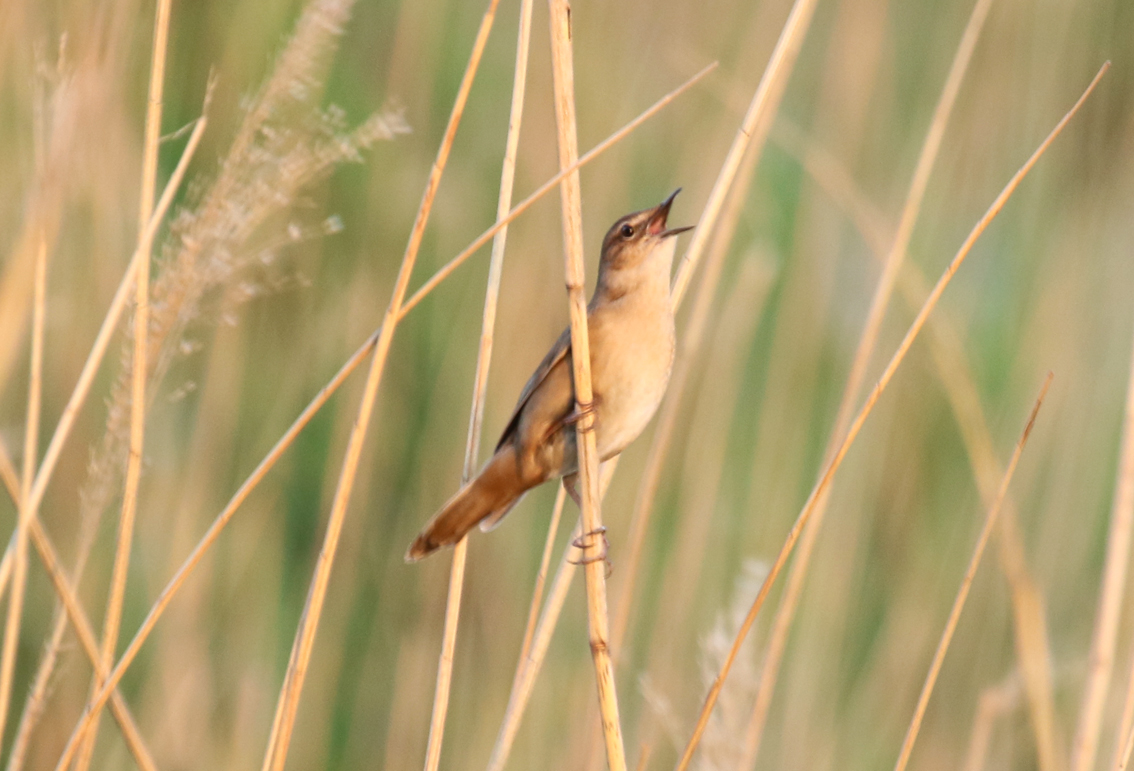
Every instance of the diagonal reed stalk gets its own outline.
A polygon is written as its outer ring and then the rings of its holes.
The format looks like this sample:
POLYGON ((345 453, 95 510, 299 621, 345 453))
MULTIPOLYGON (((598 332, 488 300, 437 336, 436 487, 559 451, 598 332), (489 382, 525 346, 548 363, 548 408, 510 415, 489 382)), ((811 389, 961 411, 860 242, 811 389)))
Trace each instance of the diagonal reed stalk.
MULTIPOLYGON (((878 281, 846 382, 825 453, 827 461, 831 458, 846 430, 857 402, 895 284, 903 266, 908 247, 951 113, 990 7, 992 0, 977 0, 964 30, 922 146, 895 234, 878 281)), ((786 647, 788 637, 810 565, 811 556, 830 501, 829 491, 818 499, 809 523, 803 533, 797 554, 790 571, 784 593, 774 617, 759 678, 757 693, 745 740, 745 767, 750 767, 756 758, 786 647)))
POLYGON ((282 771, 289 746, 300 696, 310 659, 341 531, 354 483, 363 446, 391 342, 435 197, 494 19, 498 0, 491 0, 482 20, 435 160, 430 173, 399 270, 392 297, 379 332, 358 413, 350 435, 330 513, 323 545, 320 552, 282 686, 262 768, 266 771, 282 771))
POLYGON ((811 492, 779 551, 707 695, 695 728, 677 767, 679 771, 684 771, 688 768, 724 682, 740 648, 765 601, 773 583, 783 569, 814 509, 817 499, 824 494, 847 452, 914 341, 954 275, 967 257, 976 241, 1000 211, 1023 179, 1086 100, 1109 67, 1108 61, 1100 69, 1085 91, 1025 163, 1009 181, 974 227, 938 281, 850 426, 836 453, 825 466, 825 470, 811 492))
MULTIPOLYGON (((672 291, 675 306, 679 305, 710 238, 717 230, 717 224, 726 199, 744 163, 751 169, 760 155, 774 116, 777 110, 804 39, 809 28, 817 0, 795 0, 737 134, 730 147, 685 254, 676 269, 672 291)), ((738 191, 746 189, 748 184, 736 185, 738 191)), ((751 171, 743 170, 742 179, 750 175, 751 171)))
MULTIPOLYGON (((487 391, 487 382, 493 348, 495 324, 507 233, 507 227, 498 230, 493 240, 483 313, 461 484, 466 484, 475 472, 487 391)), ((443 633, 425 763, 425 771, 436 771, 440 762, 441 750, 450 692, 455 647, 467 554, 467 538, 463 538, 454 546, 443 633)), ((502 166, 497 213, 498 221, 508 215, 512 201, 517 151, 523 111, 530 44, 532 0, 522 0, 521 4, 512 96, 505 151, 502 166)))
MULTIPOLYGON (((126 303, 143 258, 141 249, 136 249, 122 278, 73 391, 62 413, 29 495, 31 509, 35 510, 41 501, 60 454, 89 391, 126 303)), ((203 115, 197 122, 178 163, 147 223, 142 240, 150 244, 169 207, 207 126, 207 118, 203 115)), ((56 572, 49 570, 56 588, 67 607, 73 623, 81 616, 89 629, 75 595, 55 561, 56 572)), ((30 534, 46 566, 52 561, 48 554, 46 536, 37 518, 30 522, 30 534)), ((101 664, 100 656, 95 655, 93 661, 97 669, 101 664)), ((108 698, 113 689, 105 686, 102 690, 108 698)))
POLYGON ((583 155, 568 167, 563 169, 512 209, 509 215, 484 232, 467 247, 433 275, 405 302, 398 317, 399 321, 434 289, 473 254, 490 241, 499 229, 505 227, 544 195, 560 184, 565 178, 574 173, 614 145, 718 67, 718 62, 713 62, 702 69, 677 88, 667 94, 638 116, 583 155))
POLYGON ((1053 377, 1050 371, 1045 379, 1024 429, 1007 466, 994 501, 988 512, 962 580, 927 674, 912 718, 895 764, 895 771, 905 771, 939 673, 968 595, 972 582, 1006 496, 1009 485, 1053 377))
MULTIPOLYGON (((580 180, 576 171, 564 178, 561 188, 561 204, 566 265, 565 270, 569 304, 574 393, 579 419, 576 423, 576 439, 584 547, 584 570, 588 604, 588 634, 595 670, 608 769, 612 771, 625 771, 626 763, 609 642, 609 625, 605 576, 605 539, 602 534, 601 503, 592 393, 585 289, 580 180)), ((553 85, 560 169, 570 167, 578 158, 570 5, 568 0, 549 0, 553 85)))
POLYGON ((715 182, 689 246, 676 272, 671 289, 675 308, 680 307, 695 269, 712 237, 707 265, 682 341, 682 357, 669 384, 636 498, 628 534, 627 566, 614 621, 613 648, 616 658, 620 652, 633 606, 634 590, 643 548, 663 465, 670 444, 690 370, 704 341, 708 317, 751 182, 814 12, 816 0, 796 0, 780 34, 771 56, 715 182))
MULTIPOLYGON (((1106 560, 1101 584, 1099 604, 1090 660, 1090 670, 1084 694, 1074 752, 1074 768, 1094 768, 1094 758, 1114 655, 1129 556, 1131 530, 1134 525, 1134 353, 1132 351, 1116 485, 1112 508, 1106 560)), ((1128 737, 1134 734, 1130 727, 1134 721, 1134 664, 1132 664, 1122 715, 1118 728, 1115 753, 1112 767, 1125 766, 1129 760, 1128 737)))
MULTIPOLYGON (((104 621, 101 656, 104 671, 108 671, 113 663, 119 634, 137 507, 145 429, 150 267, 153 239, 152 232, 147 236, 146 224, 152 214, 161 131, 163 89, 171 6, 171 0, 159 0, 155 14, 151 66, 145 126, 140 201, 138 245, 140 256, 135 282, 135 292, 129 444, 123 501, 119 520, 115 553, 104 621)), ((75 766, 76 771, 85 771, 89 768, 97 734, 97 714, 75 766)), ((97 670, 92 681, 92 695, 101 687, 101 677, 97 670)))
MULTIPOLYGON (((1045 604, 1042 593, 1028 566, 1017 513, 1009 495, 1000 516, 997 542, 999 563, 1009 585, 1014 619, 1014 639, 1036 745, 1037 759, 1040 769, 1061 769, 1065 761, 1058 748, 1045 604)), ((936 371, 958 425, 984 507, 991 507, 1003 471, 996 457, 991 431, 959 339, 948 318, 940 314, 930 317, 928 342, 936 371)), ((845 168, 825 151, 804 142, 795 130, 785 127, 778 138, 787 151, 796 156, 810 175, 847 214, 877 258, 884 262, 891 239, 881 211, 859 190, 845 168)), ((916 312, 931 289, 917 265, 906 261, 898 284, 907 305, 916 312)), ((756 727, 751 723, 746 753, 754 753, 757 737, 750 734, 756 727)))
MULTIPOLYGON (((124 307, 140 261, 140 251, 136 249, 118 288, 76 385, 61 416, 38 471, 28 486, 27 495, 21 497, 21 518, 25 519, 31 541, 36 547, 57 591, 67 606, 73 623, 89 626, 74 593, 60 568, 36 514, 44 492, 64 443, 86 397, 124 307)), ((206 119, 201 117, 156 208, 146 225, 145 236, 151 240, 169 207, 204 131, 206 119)), ((123 725, 130 748, 143 768, 152 768, 152 761, 147 761, 148 753, 140 742, 140 737, 117 692, 113 691, 115 695, 115 715, 123 725)), ((97 671, 101 663, 95 647, 87 651, 97 671)))
POLYGON ((0 736, 3 736, 10 705, 15 662, 19 639, 26 585, 27 567, 28 525, 35 511, 27 506, 34 477, 41 412, 43 347, 46 298, 47 246, 45 238, 41 237, 35 255, 32 303, 33 315, 28 398, 26 412, 24 452, 15 540, 11 587, 2 650, 0 654, 0 736))
MULTIPOLYGON (((298 435, 377 345, 382 331, 381 326, 352 355, 325 386, 321 389, 240 486, 163 589, 98 693, 90 701, 72 732, 72 738, 85 727, 95 709, 100 709, 111 695, 174 597, 246 499, 294 442, 298 435)), ((612 147, 711 72, 718 65, 713 62, 596 146, 569 168, 559 172, 510 211, 507 217, 497 221, 447 264, 440 269, 404 304, 395 320, 399 320, 474 253, 490 241, 496 233, 525 211, 560 182, 568 174, 587 164, 612 147)))
MULTIPOLYGON (((38 506, 63 443, 86 396, 124 306, 128 291, 137 271, 141 253, 140 247, 134 253, 98 335, 94 346, 60 420, 38 473, 31 479, 26 480, 27 492, 20 498, 27 504, 20 508, 32 541, 36 547, 54 585, 84 643, 89 642, 83 630, 88 633, 90 643, 94 640, 89 624, 72 588, 63 573, 53 548, 36 516, 38 506)), ((151 241, 177 190, 207 124, 203 116, 198 121, 174 173, 164 191, 156 209, 145 223, 141 238, 151 241)), ((123 729, 128 745, 143 769, 153 768, 152 759, 141 738, 134 721, 117 691, 113 691, 112 711, 123 729)), ((107 671, 109 667, 103 665, 96 646, 83 645, 97 673, 107 671)))

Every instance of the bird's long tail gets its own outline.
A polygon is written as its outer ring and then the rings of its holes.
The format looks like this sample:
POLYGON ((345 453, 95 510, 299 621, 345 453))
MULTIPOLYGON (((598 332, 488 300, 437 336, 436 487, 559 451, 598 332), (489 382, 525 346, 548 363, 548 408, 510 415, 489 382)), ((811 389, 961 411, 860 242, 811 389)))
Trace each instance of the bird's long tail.
POLYGON ((490 518, 494 523, 515 504, 531 485, 523 485, 513 447, 508 443, 497 452, 476 478, 458 491, 426 525, 407 550, 405 557, 407 562, 417 561, 443 546, 454 544, 479 523, 490 518))

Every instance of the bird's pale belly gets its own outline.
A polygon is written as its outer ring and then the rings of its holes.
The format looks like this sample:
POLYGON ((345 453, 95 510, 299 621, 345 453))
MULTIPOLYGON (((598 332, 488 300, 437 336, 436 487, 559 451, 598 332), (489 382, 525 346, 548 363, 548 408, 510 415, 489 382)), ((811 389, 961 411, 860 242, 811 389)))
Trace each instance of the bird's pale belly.
POLYGON ((644 336, 638 331, 637 345, 620 345, 619 355, 601 363, 595 362, 595 389, 597 398, 596 431, 597 450, 601 460, 606 460, 618 454, 640 435, 655 413, 664 395, 673 363, 674 335, 671 328, 658 330, 656 335, 644 336))

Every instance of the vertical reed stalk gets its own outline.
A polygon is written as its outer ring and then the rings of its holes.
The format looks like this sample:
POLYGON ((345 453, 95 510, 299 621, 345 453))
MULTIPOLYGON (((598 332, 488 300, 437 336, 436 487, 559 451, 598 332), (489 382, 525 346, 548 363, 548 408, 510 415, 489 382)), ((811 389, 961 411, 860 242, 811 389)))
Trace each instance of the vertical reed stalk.
MULTIPOLYGON (((109 670, 114 660, 121 622, 122 608, 129 565, 141 472, 145 426, 149 307, 149 279, 153 235, 147 236, 147 223, 152 213, 160 138, 164 76, 171 5, 171 0, 158 0, 155 18, 143 155, 139 219, 138 250, 140 254, 135 282, 135 303, 134 314, 129 449, 127 460, 124 495, 118 527, 116 547, 104 622, 101 655, 104 670, 109 670)), ((75 771, 88 771, 97 735, 98 717, 97 711, 85 743, 80 750, 75 771)), ((101 679, 96 672, 92 685, 92 696, 101 688, 101 679)))
POLYGON ((10 704, 15 661, 19 640, 26 584, 28 532, 30 520, 35 516, 35 510, 28 506, 38 452, 38 437, 41 411, 43 342, 46 298, 47 247, 45 238, 40 237, 36 251, 33 284, 33 321, 29 383, 22 473, 12 572, 13 576, 0 663, 0 737, 3 736, 10 704))
MULTIPOLYGON (((503 227, 494 235, 483 313, 461 484, 466 484, 475 473, 486 397, 486 389, 493 347, 495 323, 507 233, 507 228, 503 227)), ((467 552, 467 538, 462 538, 454 548, 440 657, 425 762, 425 771, 436 771, 440 762, 441 748, 451 686, 451 679, 467 552)), ((521 5, 512 98, 498 200, 497 221, 507 216, 511 207, 517 151, 523 111, 530 43, 532 0, 523 0, 521 5)))
MULTIPOLYGON (((561 186, 562 213, 566 263, 566 281, 569 302, 574 392, 579 419, 575 427, 582 509, 586 588, 587 592, 589 636, 596 676, 609 771, 625 771, 626 763, 610 652, 605 574, 603 555, 605 540, 602 535, 601 502, 598 487, 598 461, 595 438, 586 306, 579 174, 567 175, 561 186)), ((549 0, 554 93, 560 169, 571 167, 578 157, 573 72, 570 7, 568 0, 549 0)))

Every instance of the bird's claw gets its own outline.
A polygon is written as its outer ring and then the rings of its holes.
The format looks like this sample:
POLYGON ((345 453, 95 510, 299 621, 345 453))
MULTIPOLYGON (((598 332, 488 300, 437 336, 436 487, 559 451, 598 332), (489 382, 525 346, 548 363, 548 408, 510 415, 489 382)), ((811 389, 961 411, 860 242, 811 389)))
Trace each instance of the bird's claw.
POLYGON ((593 556, 585 556, 577 560, 569 560, 572 564, 585 565, 602 560, 606 566, 606 575, 608 579, 612 572, 612 562, 608 559, 609 545, 606 535, 607 528, 603 525, 594 530, 584 533, 572 540, 572 545, 585 554, 595 546, 593 539, 597 537, 601 539, 601 553, 593 556))
POLYGON ((590 402, 578 402, 574 410, 565 417, 563 421, 564 425, 577 425, 587 419, 591 419, 579 426, 584 431, 590 431, 594 429, 594 422, 593 418, 597 411, 598 397, 594 396, 590 402))

